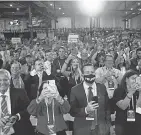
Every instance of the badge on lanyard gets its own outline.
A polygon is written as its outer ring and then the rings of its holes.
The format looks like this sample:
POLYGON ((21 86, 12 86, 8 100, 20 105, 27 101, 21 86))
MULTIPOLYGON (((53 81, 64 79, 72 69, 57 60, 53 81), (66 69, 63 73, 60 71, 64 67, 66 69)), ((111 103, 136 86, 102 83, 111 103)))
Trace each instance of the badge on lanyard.
POLYGON ((135 116, 134 105, 133 96, 131 100, 132 106, 132 110, 130 104, 129 106, 129 110, 127 112, 127 121, 130 122, 135 122, 135 116))
MULTIPOLYGON (((53 99, 52 106, 52 110, 53 114, 52 112, 53 118, 53 124, 48 124, 47 126, 49 130, 49 135, 56 135, 54 128, 55 122, 54 109, 54 101, 53 99)), ((48 123, 50 123, 50 118, 49 114, 48 105, 47 106, 47 113, 48 123)))
POLYGON ((115 88, 114 87, 114 83, 111 79, 109 82, 108 80, 108 87, 110 90, 114 90, 115 88))
POLYGON ((48 125, 49 133, 49 135, 56 135, 55 131, 54 130, 54 125, 50 124, 52 125, 48 125))

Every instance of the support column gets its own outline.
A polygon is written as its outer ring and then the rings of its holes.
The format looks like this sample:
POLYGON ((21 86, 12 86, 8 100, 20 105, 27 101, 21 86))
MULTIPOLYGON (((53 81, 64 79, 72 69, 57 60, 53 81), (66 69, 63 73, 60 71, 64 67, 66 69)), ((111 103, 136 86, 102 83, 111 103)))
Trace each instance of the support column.
MULTIPOLYGON (((54 12, 56 16, 56 4, 54 0, 54 12)), ((56 20, 54 20, 55 24, 55 32, 56 30, 56 20)))
POLYGON ((31 44, 32 46, 33 36, 33 31, 32 18, 31 6, 30 3, 28 8, 29 16, 29 24, 30 32, 31 44))
POLYGON ((75 27, 75 16, 71 16, 71 28, 74 29, 75 27))

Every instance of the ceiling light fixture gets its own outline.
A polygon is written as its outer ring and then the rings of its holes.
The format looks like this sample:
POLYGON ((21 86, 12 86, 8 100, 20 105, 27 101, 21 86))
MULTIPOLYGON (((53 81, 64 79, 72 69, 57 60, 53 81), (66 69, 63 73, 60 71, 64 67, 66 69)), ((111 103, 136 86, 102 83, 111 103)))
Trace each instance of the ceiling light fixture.
POLYGON ((126 14, 128 13, 127 11, 126 14))
POLYGON ((61 13, 64 15, 66 13, 61 13))
POLYGON ((133 8, 130 9, 133 10, 133 8))
POLYGON ((11 5, 10 3, 10 7, 13 7, 12 3, 11 5))
POLYGON ((136 13, 131 13, 134 14, 136 13))
POLYGON ((140 5, 140 3, 137 4, 140 5))
POLYGON ((141 9, 137 9, 140 11, 141 11, 141 9))
POLYGON ((50 6, 53 6, 53 4, 50 4, 50 6))
POLYGON ((61 10, 61 8, 58 9, 61 10))
POLYGON ((17 11, 19 11, 19 8, 17 8, 17 11))

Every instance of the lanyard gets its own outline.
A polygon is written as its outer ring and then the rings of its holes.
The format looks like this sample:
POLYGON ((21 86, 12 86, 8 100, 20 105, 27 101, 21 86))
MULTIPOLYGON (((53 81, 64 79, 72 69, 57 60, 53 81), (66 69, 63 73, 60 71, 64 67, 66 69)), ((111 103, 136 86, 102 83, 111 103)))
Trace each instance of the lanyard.
MULTIPOLYGON (((52 109, 53 121, 53 125, 55 125, 55 121, 54 110, 54 98, 52 104, 52 109)), ((47 110, 47 114, 48 124, 50 122, 50 118, 48 109, 48 105, 46 101, 47 110)))
MULTIPOLYGON (((132 103, 133 111, 135 109, 134 106, 134 100, 133 95, 130 102, 132 103)), ((129 105, 129 109, 131 109, 130 103, 129 105)))
POLYGON ((58 59, 58 63, 61 71, 62 67, 60 63, 58 59))

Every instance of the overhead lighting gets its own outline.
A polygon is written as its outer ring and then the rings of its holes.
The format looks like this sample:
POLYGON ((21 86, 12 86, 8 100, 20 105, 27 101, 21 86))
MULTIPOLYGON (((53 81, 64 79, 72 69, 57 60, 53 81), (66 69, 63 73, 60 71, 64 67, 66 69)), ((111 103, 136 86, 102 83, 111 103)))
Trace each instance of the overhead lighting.
POLYGON ((140 3, 137 4, 140 5, 140 3))
POLYGON ((61 13, 64 15, 66 13, 61 13))
POLYGON ((130 9, 133 10, 133 8, 130 9))
POLYGON ((131 13, 134 14, 136 13, 131 13))
POLYGON ((141 9, 137 9, 140 11, 141 11, 141 9))
POLYGON ((128 13, 127 11, 126 14, 128 13))
POLYGON ((96 15, 96 14, 100 13, 103 9, 105 2, 101 0, 81 0, 80 7, 81 11, 84 13, 89 15, 90 16, 96 15))
POLYGON ((19 8, 17 8, 17 11, 19 11, 19 8))
POLYGON ((61 8, 58 9, 61 10, 61 8))
POLYGON ((50 4, 50 6, 53 6, 53 4, 50 4))
POLYGON ((13 7, 12 3, 11 5, 10 3, 10 7, 13 7))

